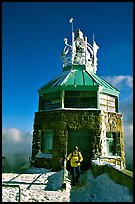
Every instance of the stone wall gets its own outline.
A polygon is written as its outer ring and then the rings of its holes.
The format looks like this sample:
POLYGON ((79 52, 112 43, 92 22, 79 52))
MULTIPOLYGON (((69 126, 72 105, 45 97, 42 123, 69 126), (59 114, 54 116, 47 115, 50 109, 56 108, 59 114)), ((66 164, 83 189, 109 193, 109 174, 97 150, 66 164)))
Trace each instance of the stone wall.
MULTIPOLYGON (((116 150, 121 157, 122 159, 123 164, 125 165, 125 157, 124 140, 124 136, 122 122, 122 115, 121 113, 117 113, 107 112, 101 111, 102 125, 101 137, 102 141, 102 147, 104 146, 103 141, 105 141, 106 136, 106 132, 115 132, 120 133, 120 141, 117 140, 116 143, 116 150)), ((102 154, 102 156, 107 156, 104 154, 102 154)))
POLYGON ((52 156, 53 154, 52 161, 52 166, 54 170, 58 170, 62 168, 62 162, 61 162, 65 154, 66 150, 66 142, 68 142, 68 131, 72 129, 77 130, 92 130, 93 135, 92 136, 92 140, 93 158, 96 153, 98 149, 101 149, 100 139, 101 129, 101 120, 100 111, 86 111, 80 110, 82 111, 72 110, 52 110, 54 111, 42 112, 35 112, 34 127, 33 137, 32 152, 32 157, 33 159, 38 152, 40 148, 39 134, 38 130, 53 130, 53 145, 52 156))
MULTIPOLYGON (((65 154, 66 150, 66 141, 68 144, 68 134, 69 130, 90 130, 92 134, 91 136, 92 156, 94 158, 97 153, 101 155, 102 155, 102 147, 101 132, 103 131, 103 127, 107 130, 112 130, 121 131, 121 138, 123 138, 121 126, 122 122, 121 115, 117 113, 112 113, 104 114, 99 110, 51 110, 53 111, 41 112, 35 112, 34 125, 33 139, 32 150, 32 160, 38 152, 40 148, 40 145, 39 130, 53 130, 53 140, 52 161, 52 168, 56 171, 61 169, 62 167, 62 160, 65 154), (111 124, 114 123, 114 126, 111 124)), ((121 152, 123 155, 123 150, 121 146, 121 152)), ((121 145, 123 145, 123 141, 122 139, 121 145)))

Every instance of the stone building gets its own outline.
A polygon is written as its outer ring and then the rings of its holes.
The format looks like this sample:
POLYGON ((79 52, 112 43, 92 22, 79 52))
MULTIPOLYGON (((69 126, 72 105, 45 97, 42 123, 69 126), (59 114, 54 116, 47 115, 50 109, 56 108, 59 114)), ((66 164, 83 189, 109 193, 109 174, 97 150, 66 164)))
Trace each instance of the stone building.
POLYGON ((83 38, 83 33, 78 29, 76 36, 72 30, 72 44, 68 44, 66 37, 64 40, 65 46, 62 53, 63 65, 62 73, 49 82, 38 89, 39 97, 39 101, 38 110, 35 114, 32 147, 32 166, 51 168, 55 171, 61 170, 63 164, 62 162, 64 155, 69 153, 76 144, 82 153, 84 159, 82 165, 82 169, 87 169, 90 167, 92 159, 98 156, 103 157, 111 157, 120 156, 125 167, 124 138, 122 123, 122 115, 119 111, 119 91, 114 87, 96 74, 97 70, 97 51, 99 48, 96 43, 93 35, 93 40, 92 45, 87 42, 87 37, 83 38))

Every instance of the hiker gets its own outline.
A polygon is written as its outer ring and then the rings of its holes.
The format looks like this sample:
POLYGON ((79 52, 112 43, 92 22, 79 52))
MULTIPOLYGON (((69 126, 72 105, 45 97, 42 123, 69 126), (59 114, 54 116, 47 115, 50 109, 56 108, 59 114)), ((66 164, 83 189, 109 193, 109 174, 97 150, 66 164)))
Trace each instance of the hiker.
POLYGON ((83 156, 82 158, 81 152, 78 151, 78 147, 76 145, 73 150, 74 151, 70 153, 66 159, 68 160, 66 161, 70 160, 71 168, 72 178, 73 186, 77 183, 81 172, 80 168, 81 164, 82 160, 83 162, 83 156))

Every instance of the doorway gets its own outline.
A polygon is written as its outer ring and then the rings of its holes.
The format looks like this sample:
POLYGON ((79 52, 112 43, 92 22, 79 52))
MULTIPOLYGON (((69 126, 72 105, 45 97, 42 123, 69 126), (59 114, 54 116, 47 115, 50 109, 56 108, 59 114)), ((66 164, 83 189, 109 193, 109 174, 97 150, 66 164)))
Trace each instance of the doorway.
POLYGON ((82 131, 78 130, 80 131, 72 130, 74 131, 69 131, 68 136, 68 154, 73 151, 74 146, 78 146, 79 150, 81 153, 83 157, 83 161, 81 165, 81 169, 84 170, 88 170, 86 169, 90 168, 91 161, 92 157, 92 153, 91 140, 91 135, 90 131, 80 130, 82 131))

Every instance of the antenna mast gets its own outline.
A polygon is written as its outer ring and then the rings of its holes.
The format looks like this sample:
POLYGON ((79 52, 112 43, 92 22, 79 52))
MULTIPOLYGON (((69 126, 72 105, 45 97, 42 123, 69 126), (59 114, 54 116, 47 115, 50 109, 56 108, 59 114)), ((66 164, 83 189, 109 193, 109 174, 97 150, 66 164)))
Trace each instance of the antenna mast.
POLYGON ((71 23, 72 27, 72 47, 71 58, 71 62, 73 65, 73 54, 74 50, 73 45, 74 39, 73 26, 73 18, 72 18, 68 21, 71 23))

